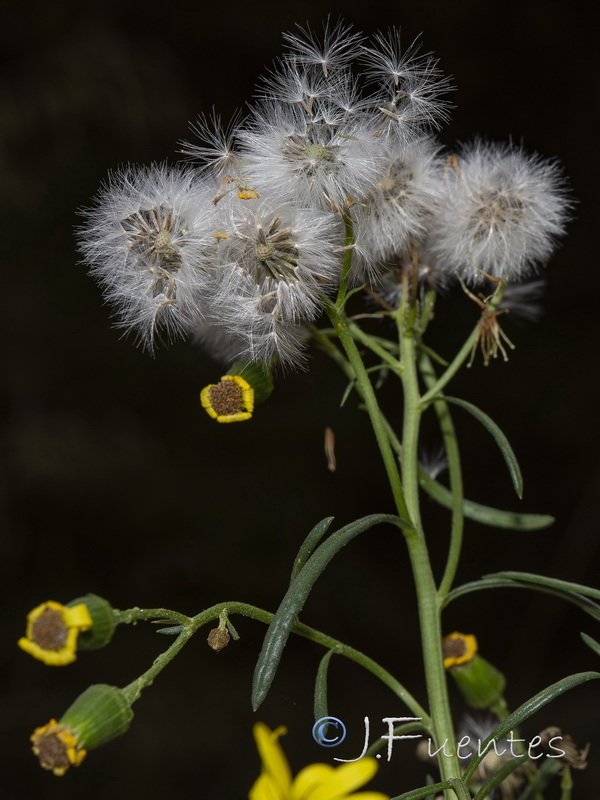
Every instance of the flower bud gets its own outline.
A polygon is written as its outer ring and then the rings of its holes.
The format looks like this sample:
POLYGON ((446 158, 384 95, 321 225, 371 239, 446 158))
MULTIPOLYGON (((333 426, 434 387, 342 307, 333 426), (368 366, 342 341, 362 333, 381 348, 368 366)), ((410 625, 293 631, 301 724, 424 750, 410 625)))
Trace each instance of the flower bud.
POLYGON ((117 626, 117 619, 111 605, 105 599, 94 594, 87 594, 68 603, 67 608, 79 604, 86 605, 92 620, 92 627, 80 634, 78 641, 78 647, 82 650, 90 650, 102 648, 110 642, 117 626))
POLYGON ((21 649, 48 665, 55 666, 67 665, 76 659, 77 640, 80 632, 88 630, 92 627, 93 622, 90 612, 85 604, 77 602, 70 606, 65 606, 54 601, 48 601, 31 610, 27 618, 26 636, 19 639, 18 644, 21 649))
POLYGON ((225 648, 228 644, 231 638, 228 630, 224 627, 222 627, 211 629, 207 638, 207 641, 210 647, 217 652, 225 648))
POLYGON ((228 371, 226 375, 237 375, 244 379, 251 387, 254 392, 254 399, 255 403, 261 403, 267 400, 274 388, 273 377, 272 373, 268 365, 260 361, 253 361, 241 360, 235 362, 228 371))
POLYGON ((227 423, 247 420, 251 418, 255 402, 262 402, 268 398, 273 389, 273 381, 271 372, 268 366, 260 362, 246 361, 236 361, 218 384, 210 384, 202 389, 200 396, 201 403, 209 415, 221 423, 227 423))
POLYGON ((506 682, 504 675, 491 664, 477 653, 477 642, 475 637, 456 632, 443 639, 444 666, 450 672, 467 704, 474 708, 495 710, 500 708, 504 703, 503 694, 506 682))
POLYGON ((53 719, 46 725, 36 729, 31 737, 34 753, 38 756, 41 766, 45 769, 52 770, 55 775, 61 776, 72 766, 80 766, 88 751, 124 733, 128 728, 133 717, 130 705, 121 689, 109 685, 99 684, 91 686, 78 697, 58 722, 53 719))

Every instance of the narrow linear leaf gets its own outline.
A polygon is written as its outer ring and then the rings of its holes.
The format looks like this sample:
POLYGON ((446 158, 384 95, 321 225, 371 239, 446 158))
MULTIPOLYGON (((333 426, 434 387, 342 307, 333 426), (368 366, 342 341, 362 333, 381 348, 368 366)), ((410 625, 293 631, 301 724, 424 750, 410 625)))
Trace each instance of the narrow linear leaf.
POLYGON ((600 678, 600 672, 589 671, 568 676, 546 688, 528 700, 506 718, 491 732, 478 749, 481 754, 473 757, 466 769, 463 777, 468 780, 470 779, 485 755, 487 746, 494 740, 500 740, 511 731, 516 729, 539 710, 557 697, 587 681, 600 678))
POLYGON ((515 455, 505 435, 494 421, 484 412, 476 406, 464 400, 444 395, 444 399, 466 410, 470 413, 485 427, 495 440, 507 465, 515 490, 519 498, 522 498, 523 492, 523 484, 522 475, 515 455))
POLYGON ((174 626, 157 629, 155 632, 160 634, 171 635, 175 635, 180 633, 183 629, 181 625, 174 626))
POLYGON ((519 573, 497 573, 499 574, 486 576, 482 579, 458 587, 450 592, 444 600, 444 607, 457 598, 469 593, 486 589, 507 588, 520 588, 539 591, 559 597, 575 605, 595 619, 600 622, 600 605, 587 597, 577 593, 547 586, 543 584, 510 579, 503 576, 511 574, 517 575, 519 573))
POLYGON ((272 682, 291 629, 307 598, 316 580, 339 550, 356 536, 377 524, 388 522, 397 526, 408 528, 407 524, 397 516, 382 514, 374 514, 355 521, 335 532, 315 550, 290 586, 267 630, 261 652, 254 672, 252 694, 252 705, 255 711, 265 699, 272 682))
POLYGON ((305 539, 298 552, 294 561, 290 581, 291 584, 314 550, 333 522, 334 517, 326 517, 314 526, 305 539))
POLYGON ((537 800, 545 789, 562 769, 564 765, 557 761, 545 758, 544 762, 538 770, 536 774, 531 776, 530 782, 523 790, 519 796, 518 800, 537 800))
POLYGON ((356 381, 350 381, 347 385, 343 394, 342 398, 340 402, 340 408, 344 407, 345 404, 352 391, 356 385, 356 381))
POLYGON ((455 600, 463 596, 471 593, 488 589, 507 588, 527 588, 521 586, 515 582, 507 579, 503 580, 487 578, 484 578, 461 585, 455 588, 444 598, 442 608, 444 608, 455 600))
POLYGON ((490 796, 491 792, 514 771, 528 762, 527 756, 523 756, 512 759, 506 763, 500 768, 488 779, 483 783, 475 795, 474 800, 482 800, 490 796))
POLYGON ((329 650, 324 656, 321 661, 318 668, 315 684, 314 701, 314 717, 316 721, 329 716, 328 711, 328 672, 329 664, 334 653, 334 650, 329 650))
POLYGON ((580 634, 583 640, 596 654, 600 656, 600 644, 594 639, 585 633, 581 632, 580 634))
MULTIPOLYGON (((555 520, 553 516, 540 514, 525 514, 497 509, 465 499, 463 503, 463 512, 465 517, 485 525, 504 529, 530 531, 540 530, 553 524, 555 520)), ((431 498, 446 508, 451 508, 452 495, 449 489, 429 476, 424 469, 419 469, 419 484, 431 498)))
POLYGON ((450 788, 450 783, 446 781, 438 783, 432 784, 403 794, 390 799, 393 800, 424 800, 434 795, 432 793, 440 792, 446 789, 450 788))
POLYGON ((504 571, 483 576, 487 578, 495 578, 506 579, 543 586, 561 591, 570 592, 600 600, 600 590, 595 588, 580 584, 566 581, 532 573, 513 571, 504 571))
POLYGON ((428 785, 393 798, 391 800, 421 800, 430 796, 432 792, 442 791, 445 789, 451 789, 459 800, 471 800, 471 795, 462 779, 451 779, 444 782, 428 785))

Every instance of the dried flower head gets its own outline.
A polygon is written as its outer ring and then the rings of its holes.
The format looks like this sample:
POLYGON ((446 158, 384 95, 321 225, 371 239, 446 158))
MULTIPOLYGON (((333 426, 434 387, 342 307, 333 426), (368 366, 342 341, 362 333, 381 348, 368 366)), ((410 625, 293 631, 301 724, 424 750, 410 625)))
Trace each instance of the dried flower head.
POLYGON ((225 207, 229 216, 224 222, 227 238, 221 242, 220 267, 216 270, 209 305, 210 314, 235 337, 244 343, 244 351, 235 355, 266 361, 276 357, 283 363, 297 362, 302 342, 301 324, 316 317, 321 308, 321 295, 337 280, 341 261, 336 251, 336 239, 339 235, 338 220, 335 216, 318 211, 276 204, 266 199, 241 201, 231 197, 225 207))
POLYGON ((514 146, 478 141, 462 149, 457 161, 458 169, 448 170, 444 184, 445 197, 431 229, 429 248, 441 267, 457 274, 469 285, 480 285, 485 282, 486 274, 506 282, 523 280, 547 260, 564 228, 571 203, 567 197, 562 176, 557 165, 536 155, 528 155, 521 149, 514 146))
POLYGON ((163 166, 137 169, 129 168, 112 176, 97 198, 97 206, 85 212, 88 222, 79 231, 80 247, 91 273, 102 283, 107 301, 114 305, 121 327, 135 331, 139 341, 152 352, 158 330, 162 328, 168 339, 185 333, 202 319, 202 296, 209 269, 208 260, 216 245, 209 219, 217 214, 211 203, 215 188, 202 182, 193 170, 163 166))

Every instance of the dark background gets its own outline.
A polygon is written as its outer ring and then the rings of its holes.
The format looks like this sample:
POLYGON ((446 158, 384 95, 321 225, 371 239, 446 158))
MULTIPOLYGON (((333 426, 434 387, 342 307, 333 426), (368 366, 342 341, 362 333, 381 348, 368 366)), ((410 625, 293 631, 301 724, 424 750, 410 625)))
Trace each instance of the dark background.
MULTIPOLYGON (((527 327, 507 318, 506 330, 517 346, 508 364, 476 365, 456 378, 452 392, 482 406, 504 429, 519 456, 525 479, 524 501, 516 500, 503 464, 489 436, 457 411, 468 497, 505 508, 554 514, 558 522, 544 532, 520 534, 468 525, 459 582, 499 569, 521 569, 594 584, 599 563, 597 498, 600 490, 597 296, 600 282, 595 248, 598 224, 597 63, 591 20, 578 1, 560 8, 533 0, 506 2, 408 0, 391 12, 384 3, 292 6, 240 3, 222 4, 26 3, 1 30, 0 133, 2 232, 3 409, 1 506, 3 603, 0 612, 3 643, 0 670, 3 798, 207 797, 244 798, 259 769, 250 730, 255 719, 291 728, 284 743, 294 768, 330 757, 311 739, 313 679, 322 651, 304 640, 290 642, 269 699, 255 716, 249 702, 252 672, 265 629, 258 622, 235 620, 242 639, 216 656, 199 633, 135 706, 135 722, 125 737, 92 753, 82 767, 59 779, 39 769, 29 750, 29 732, 61 712, 92 681, 125 685, 146 669, 165 644, 146 624, 119 630, 109 649, 80 655, 75 665, 57 671, 32 660, 15 647, 29 609, 49 598, 65 601, 91 590, 121 608, 166 606, 191 614, 222 600, 242 600, 275 610, 298 545, 315 522, 332 514, 339 526, 363 514, 391 510, 383 474, 366 419, 353 398, 338 409, 345 383, 323 356, 314 353, 309 370, 280 378, 270 402, 246 425, 217 426, 199 409, 198 390, 220 375, 220 367, 185 342, 159 351, 154 361, 115 331, 98 289, 79 262, 72 229, 108 171, 120 165, 176 159, 177 141, 189 136, 188 121, 215 106, 225 118, 249 99, 257 78, 280 52, 280 33, 308 20, 316 30, 327 13, 340 14, 366 33, 400 24, 406 46, 419 34, 456 83, 454 120, 441 133, 446 145, 478 135, 516 142, 562 162, 578 204, 568 236, 549 266, 542 322, 527 327), (336 431, 338 471, 328 473, 322 447, 325 426, 336 431)), ((351 543, 317 584, 301 619, 371 654, 424 700, 413 589, 403 541, 383 527, 351 543)), ((598 660, 579 639, 580 629, 599 637, 593 620, 549 597, 516 590, 469 596, 449 608, 445 628, 477 633, 482 653, 509 675, 507 698, 512 707, 567 673, 595 668, 598 660)), ((359 753, 364 715, 369 715, 374 737, 386 732, 380 720, 407 711, 355 665, 333 659, 330 711, 346 721, 351 733, 343 758, 359 753)), ((591 748, 588 771, 575 774, 575 798, 595 797, 600 774, 600 741, 596 721, 598 686, 589 682, 531 719, 528 735, 554 723, 591 748)), ((436 346, 449 356, 476 321, 475 307, 457 292, 441 305, 432 329, 436 346)), ((405 743, 371 785, 398 794, 422 782, 424 769, 405 743)), ((448 518, 424 501, 434 561, 444 563, 448 518)), ((389 414, 397 413, 400 397, 390 388, 383 395, 389 414)), ((436 446, 434 426, 425 426, 429 445, 436 446)))

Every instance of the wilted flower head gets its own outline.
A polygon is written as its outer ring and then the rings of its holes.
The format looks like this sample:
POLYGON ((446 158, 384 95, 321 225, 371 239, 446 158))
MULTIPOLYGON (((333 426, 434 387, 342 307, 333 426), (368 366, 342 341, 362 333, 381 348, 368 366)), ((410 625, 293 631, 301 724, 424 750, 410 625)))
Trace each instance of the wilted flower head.
POLYGON ((113 175, 98 196, 96 207, 86 211, 87 223, 79 231, 80 247, 91 273, 102 283, 107 300, 115 306, 120 326, 135 331, 139 339, 149 350, 153 351, 157 329, 162 329, 170 339, 187 331, 202 318, 202 292, 207 276, 207 255, 216 244, 206 218, 217 213, 211 202, 215 190, 200 181, 196 172, 188 168, 172 168, 164 165, 145 168, 129 168, 113 175))
POLYGON ((528 155, 519 147, 478 141, 462 149, 455 169, 448 169, 444 202, 435 220, 429 245, 441 267, 458 274, 467 284, 476 285, 485 282, 484 273, 506 282, 523 280, 548 259, 559 236, 563 233, 570 203, 566 196, 563 179, 557 165, 536 155, 528 155))

